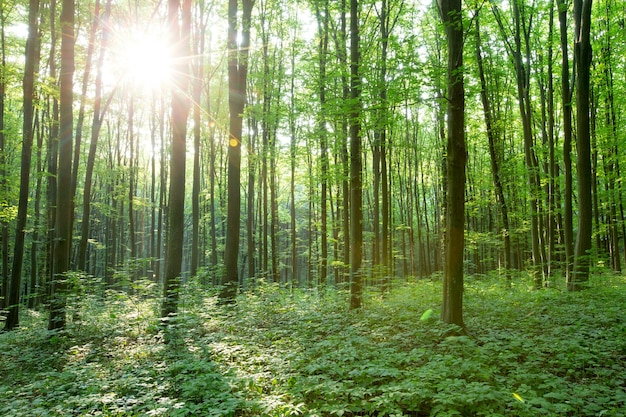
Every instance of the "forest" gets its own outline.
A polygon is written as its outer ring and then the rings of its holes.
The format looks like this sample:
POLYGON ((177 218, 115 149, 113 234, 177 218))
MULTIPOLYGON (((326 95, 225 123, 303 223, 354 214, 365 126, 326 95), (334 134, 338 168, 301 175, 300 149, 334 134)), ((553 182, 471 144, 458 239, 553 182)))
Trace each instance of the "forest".
POLYGON ((621 265, 626 259, 625 193, 620 168, 626 159, 626 20, 626 0, 590 0, 2 0, 0 10, 0 414, 10 416, 537 416, 626 416, 626 287, 621 265))

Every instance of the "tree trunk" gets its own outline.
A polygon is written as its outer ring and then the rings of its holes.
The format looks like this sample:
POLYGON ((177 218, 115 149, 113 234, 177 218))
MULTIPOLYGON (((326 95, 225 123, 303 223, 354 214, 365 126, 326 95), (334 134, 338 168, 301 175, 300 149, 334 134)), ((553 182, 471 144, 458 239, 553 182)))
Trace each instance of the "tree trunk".
POLYGON ((574 253, 574 268, 572 276, 568 283, 569 291, 583 289, 589 278, 590 256, 593 214, 592 207, 591 181, 590 112, 590 67, 592 56, 590 40, 591 8, 592 0, 574 0, 575 33, 574 48, 576 69, 577 149, 578 210, 578 229, 574 253))
POLYGON ((439 4, 441 16, 445 27, 448 47, 448 87, 447 166, 446 175, 447 179, 446 246, 446 258, 443 291, 443 303, 441 316, 444 323, 455 324, 463 328, 463 268, 464 234, 465 185, 466 179, 465 168, 467 156, 464 132, 465 127, 464 114, 465 101, 464 96, 463 55, 463 29, 461 5, 461 0, 440 0, 439 4))
POLYGON ((224 287, 219 296, 225 301, 232 301, 236 295, 239 281, 238 264, 240 221, 241 210, 240 206, 241 198, 240 184, 241 164, 241 148, 243 117, 243 113, 246 101, 246 89, 250 35, 250 23, 252 8, 254 4, 253 0, 242 0, 241 42, 238 42, 237 26, 238 16, 238 0, 229 0, 228 7, 228 55, 229 99, 230 127, 228 152, 227 221, 226 240, 224 257, 225 271, 223 282, 224 287))
POLYGON ((40 224, 40 213, 42 189, 42 160, 43 138, 43 130, 40 125, 39 117, 35 116, 35 124, 37 131, 36 166, 36 180, 34 204, 34 221, 33 234, 31 244, 31 262, 30 279, 28 303, 28 308, 33 309, 39 305, 40 293, 41 286, 39 285, 41 272, 39 260, 40 258, 39 254, 40 224))
POLYGON ((292 46, 291 65, 290 100, 289 124, 290 134, 290 237, 291 259, 291 284, 292 288, 296 284, 298 270, 297 263, 297 236, 296 209, 295 205, 296 199, 295 187, 296 177, 297 136, 296 123, 295 79, 296 57, 296 43, 294 42, 292 46))
MULTIPOLYGON (((79 109, 77 115, 73 161, 71 186, 72 204, 75 205, 75 199, 77 188, 80 157, 82 142, 82 137, 85 113, 86 102, 92 66, 92 61, 95 45, 95 38, 101 21, 100 14, 100 0, 96 0, 94 5, 93 18, 89 33, 89 37, 83 75, 79 109)), ((81 263, 80 259, 74 259, 75 265, 81 263)), ((72 216, 75 215, 74 210, 72 210, 72 216)))
POLYGON ((512 268, 511 255, 510 230, 508 216, 508 211, 501 179, 500 167, 496 150, 496 133, 493 126, 491 104, 488 97, 487 90, 487 86, 483 64, 483 60, 481 50, 481 43, 479 22, 476 18, 476 43, 477 63, 481 88, 480 96, 483 108, 485 123, 488 139, 492 174, 497 200, 500 206, 500 210, 502 218, 502 229, 499 231, 503 239, 504 247, 504 267, 506 271, 507 279, 510 279, 510 269, 512 268))
POLYGON ((74 64, 74 0, 63 0, 60 20, 61 28, 61 69, 59 79, 60 88, 59 111, 59 121, 60 135, 57 180, 57 208, 55 228, 55 241, 50 305, 49 330, 58 330, 65 328, 66 318, 66 307, 67 275, 69 271, 69 259, 71 251, 71 238, 73 206, 72 202, 71 185, 73 122, 73 86, 74 64))
POLYGON ((191 11, 191 0, 184 0, 181 6, 180 0, 168 0, 168 16, 170 36, 176 59, 173 74, 175 74, 171 91, 171 121, 172 131, 170 157, 169 209, 168 214, 167 259, 164 278, 164 297, 161 312, 161 317, 166 318, 176 313, 179 296, 183 254, 184 238, 184 217, 186 146, 187 119, 190 107, 190 101, 188 96, 189 86, 189 66, 191 11))
MULTIPOLYGON (((8 301, 9 273, 9 221, 3 217, 0 221, 2 247, 0 249, 1 253, 0 280, 0 309, 6 308, 8 301)), ((7 185, 6 158, 5 127, 4 115, 5 113, 6 77, 0 77, 0 191, 3 195, 7 195, 7 185)), ((5 24, 6 17, 4 14, 4 9, 0 7, 0 64, 2 68, 6 68, 6 53, 5 24)))
POLYGON ((34 97, 35 69, 37 58, 36 54, 37 48, 39 0, 29 0, 29 28, 25 56, 25 69, 23 81, 23 136, 21 156, 20 187, 14 249, 13 266, 9 288, 7 301, 8 313, 5 324, 5 330, 12 330, 19 325, 19 313, 21 282, 28 206, 29 188, 33 138, 34 108, 34 97))
POLYGON ((200 158, 201 126, 202 122, 201 115, 201 110, 202 88, 204 81, 204 41, 206 29, 206 25, 203 20, 200 27, 196 28, 196 35, 194 38, 194 50, 192 91, 193 113, 193 145, 194 149, 193 164, 192 193, 192 239, 191 256, 190 275, 195 276, 199 267, 201 250, 200 245, 200 190, 201 186, 200 181, 200 158))
POLYGON ((573 228, 572 175, 571 147, 572 139, 572 93, 570 85, 567 31, 568 30, 566 17, 567 11, 567 6, 565 0, 557 0, 559 12, 560 38, 562 60, 561 71, 561 80, 563 124, 563 153, 564 175, 565 186, 564 191, 563 232, 565 251, 565 272, 567 281, 569 282, 573 264, 573 228))
MULTIPOLYGON (((108 102, 102 110, 102 85, 104 57, 108 44, 108 37, 105 33, 102 38, 102 42, 98 59, 95 83, 95 94, 93 108, 93 115, 91 127, 90 145, 87 160, 83 193, 82 218, 81 233, 78 250, 78 269, 85 272, 87 245, 89 236, 91 207, 91 194, 93 173, 95 162, 98 141, 102 124, 103 115, 108 106, 108 102)), ((102 18, 104 31, 108 31, 108 26, 107 24, 111 9, 111 0, 107 0, 104 16, 102 18)))
POLYGON ((318 38, 319 92, 319 101, 320 109, 317 115, 317 133, 319 137, 320 155, 319 159, 320 163, 319 179, 320 189, 320 225, 321 251, 319 271, 319 284, 322 289, 326 284, 327 279, 328 251, 328 181, 329 177, 328 134, 326 127, 327 87, 326 89, 327 78, 326 71, 328 51, 329 33, 329 5, 328 0, 321 2, 315 1, 315 13, 317 22, 318 38))
POLYGON ((362 273, 361 269, 363 240, 362 176, 361 135, 361 85, 360 78, 359 25, 358 0, 350 0, 350 95, 351 103, 349 112, 350 142, 350 219, 351 223, 350 238, 350 272, 351 276, 350 295, 350 309, 358 309, 362 307, 362 273))

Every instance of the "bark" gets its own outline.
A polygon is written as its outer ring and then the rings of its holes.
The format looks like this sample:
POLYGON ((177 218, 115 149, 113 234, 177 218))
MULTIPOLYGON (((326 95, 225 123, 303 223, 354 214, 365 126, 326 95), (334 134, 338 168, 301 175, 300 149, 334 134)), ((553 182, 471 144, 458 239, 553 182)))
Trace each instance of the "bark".
MULTIPOLYGON (((95 45, 95 39, 100 23, 100 0, 96 0, 94 5, 93 18, 92 24, 90 29, 84 70, 83 75, 79 109, 77 117, 74 148, 72 172, 71 190, 73 205, 76 194, 78 174, 82 141, 86 101, 92 67, 92 62, 95 45)), ((80 259, 78 259, 76 263, 80 264, 80 259)), ((72 215, 74 216, 74 211, 72 215)))
POLYGON ((464 96, 463 55, 463 30, 461 6, 461 0, 440 0, 439 4, 441 15, 445 28, 448 47, 448 90, 447 161, 446 174, 447 180, 446 245, 443 293, 442 320, 446 323, 464 327, 463 316, 463 266, 465 189, 466 175, 465 170, 467 155, 464 132, 465 127, 464 112, 465 103, 464 96))
POLYGON ((28 205, 30 173, 31 168, 32 148, 34 133, 33 127, 34 119, 34 91, 37 42, 39 0, 29 0, 29 26, 25 57, 25 68, 23 82, 23 137, 21 154, 20 187, 14 249, 13 266, 11 273, 11 279, 8 291, 8 298, 7 302, 8 312, 5 324, 5 331, 14 330, 19 324, 19 312, 21 283, 23 262, 28 205))
POLYGON ((189 88, 189 51, 191 16, 191 0, 183 0, 182 5, 179 0, 168 0, 168 13, 169 29, 172 40, 176 58, 173 84, 171 94, 171 129, 170 170, 167 248, 167 259, 164 277, 164 297, 161 309, 161 317, 166 318, 176 314, 179 296, 183 254, 185 224, 184 219, 186 148, 186 128, 190 105, 188 94, 189 88))
MULTIPOLYGON (((0 290, 0 309, 6 308, 9 283, 9 221, 3 217, 0 221, 2 248, 0 249, 1 253, 0 290)), ((3 195, 7 195, 6 151, 4 113, 5 115, 6 83, 6 77, 0 75, 0 190, 3 195)), ((5 21, 4 8, 0 7, 0 64, 2 68, 6 68, 6 50, 5 27, 5 21)), ((8 202, 0 201, 3 206, 8 202)))
POLYGON ((326 82, 327 84, 326 68, 328 52, 329 32, 329 8, 328 0, 325 0, 321 5, 316 0, 315 5, 315 11, 318 27, 318 34, 319 38, 318 49, 319 81, 319 92, 320 110, 317 117, 317 128, 320 141, 320 220, 321 252, 319 282, 320 287, 326 286, 328 263, 328 182, 329 174, 328 141, 328 133, 326 129, 326 109, 327 105, 326 82))
MULTIPOLYGON (((605 168, 606 180, 606 187, 608 191, 609 205, 608 213, 610 241, 611 264, 614 271, 621 272, 621 257, 619 245, 619 234, 618 225, 623 223, 623 218, 619 218, 617 212, 618 204, 622 201, 620 197, 620 188, 621 180, 616 186, 616 181, 619 177, 618 172, 619 155, 618 124, 614 97, 613 66, 611 56, 612 47, 610 36, 607 36, 606 44, 603 49, 604 73, 604 81, 607 92, 605 98, 605 121, 609 131, 608 138, 608 154, 603 160, 605 168)), ((606 4, 606 32, 611 34, 610 19, 610 10, 609 3, 606 4)))
MULTIPOLYGON (((193 112, 193 145, 194 151, 193 162, 192 195, 192 238, 190 275, 194 277, 197 273, 200 262, 200 190, 201 186, 200 181, 200 157, 201 127, 202 123, 201 116, 201 111, 202 87, 204 80, 204 43, 206 28, 206 23, 202 20, 194 38, 194 51, 192 92, 193 112)), ((203 9, 198 11, 202 13, 203 9)))
POLYGON ((108 26, 107 24, 111 9, 111 0, 107 0, 104 16, 102 18, 104 30, 96 69, 95 90, 91 128, 90 145, 88 153, 83 192, 81 235, 78 248, 78 269, 82 271, 86 270, 86 263, 87 245, 89 237, 91 206, 92 183, 95 160, 99 137, 104 113, 109 104, 102 105, 102 83, 103 73, 102 69, 108 44, 108 26))
POLYGON ((71 187, 72 169, 73 111, 74 41, 74 0, 63 0, 60 20, 61 28, 61 69, 59 77, 60 90, 59 107, 59 152, 57 178, 57 209, 55 227, 55 237, 53 267, 53 274, 51 286, 50 313, 48 328, 52 330, 64 329, 66 322, 67 275, 69 271, 69 261, 71 250, 71 237, 73 210, 71 187))
POLYGON ((246 101, 246 87, 248 67, 248 56, 250 40, 250 22, 252 9, 254 4, 253 0, 242 0, 241 42, 239 46, 237 41, 238 13, 238 0, 229 0, 228 7, 228 64, 230 125, 228 149, 228 167, 226 240, 224 257, 225 269, 225 275, 222 282, 224 287, 220 294, 221 299, 225 301, 233 301, 236 294, 239 281, 238 263, 240 222, 241 210, 240 206, 241 198, 240 184, 241 180, 241 149, 243 117, 243 113, 246 101))
POLYGON ((481 49, 481 42, 479 22, 477 18, 476 23, 476 43, 477 63, 481 88, 480 93, 489 145, 489 150, 492 174, 497 200, 499 204, 502 218, 502 229, 499 231, 503 239, 504 247, 504 265, 506 272, 507 279, 510 279, 510 269, 512 268, 511 255, 510 230, 508 216, 508 208, 505 197, 501 177, 500 166, 496 149, 496 132, 494 131, 491 104, 488 97, 486 80, 481 49))
POLYGON ((248 280, 254 282, 256 275, 256 262, 255 215, 255 195, 256 173, 257 162, 256 147, 258 127, 254 115, 250 121, 253 133, 249 138, 247 150, 249 155, 248 160, 248 184, 247 207, 248 216, 246 220, 247 236, 247 245, 248 280))
POLYGON ((571 149, 572 137, 572 93, 570 85, 569 68, 567 26, 567 6, 565 0, 557 0, 559 11, 560 39, 562 60, 561 67, 561 84, 563 124, 563 150, 564 178, 565 186, 563 194, 564 201, 563 216, 563 232, 565 251, 565 268, 566 278, 569 282, 573 264, 573 232, 572 171, 571 149))
POLYGON ((28 296, 28 308, 33 309, 39 305, 41 287, 39 284, 40 274, 41 274, 39 262, 40 217, 40 210, 42 197, 42 160, 43 138, 43 132, 39 121, 39 117, 35 115, 35 125, 37 132, 36 165, 36 181, 35 192, 34 221, 33 234, 31 244, 31 259, 30 282, 28 296))
POLYGON ((591 8, 592 0, 574 0, 575 35, 574 49, 576 68, 576 103, 577 117, 576 121, 577 133, 577 169, 578 191, 578 229, 574 252, 574 267, 572 276, 568 283, 568 290, 578 290, 584 288, 589 278, 590 256, 589 252, 591 248, 593 212, 592 207, 591 143, 590 120, 590 68, 592 57, 590 38, 591 14, 591 8))
POLYGON ((350 137, 350 219, 351 223, 350 238, 350 273, 351 277, 350 294, 350 309, 358 309, 362 307, 362 273, 361 268, 363 244, 363 222, 362 189, 361 123, 361 85, 360 78, 359 25, 358 0, 350 0, 350 115, 349 119, 350 137))
POLYGON ((290 133, 290 237, 291 259, 291 286, 297 283, 296 279, 298 271, 297 264, 297 239, 296 216, 296 209, 295 205, 296 197, 295 191, 296 173, 297 140, 296 119, 295 84, 296 52, 296 43, 294 42, 292 47, 291 66, 290 99, 289 125, 290 133))

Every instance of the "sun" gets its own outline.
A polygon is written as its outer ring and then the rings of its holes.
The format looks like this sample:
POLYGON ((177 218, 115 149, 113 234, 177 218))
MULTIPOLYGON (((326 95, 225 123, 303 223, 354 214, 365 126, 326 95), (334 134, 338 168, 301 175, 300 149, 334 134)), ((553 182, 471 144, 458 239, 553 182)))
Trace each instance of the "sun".
POLYGON ((108 68, 105 71, 115 84, 140 94, 158 92, 168 88, 172 73, 172 56, 165 31, 145 29, 127 29, 119 31, 114 37, 111 47, 111 58, 107 64, 108 68))

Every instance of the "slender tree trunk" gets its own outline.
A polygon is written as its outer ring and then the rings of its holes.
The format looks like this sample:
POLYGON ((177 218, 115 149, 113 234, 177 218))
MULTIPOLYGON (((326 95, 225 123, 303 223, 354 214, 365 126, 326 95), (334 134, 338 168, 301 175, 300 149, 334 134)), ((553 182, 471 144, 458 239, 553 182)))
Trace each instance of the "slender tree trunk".
POLYGON ((19 325, 19 310, 22 272, 28 204, 30 175, 33 139, 34 135, 34 99, 35 93, 34 88, 37 44, 38 28, 38 19, 39 0, 29 0, 29 28, 25 56, 25 69, 23 81, 23 136, 21 156, 20 187, 16 228, 14 249, 13 266, 8 294, 8 312, 5 324, 5 330, 12 330, 19 325))
POLYGON ((361 93, 359 37, 359 13, 358 0, 350 0, 350 95, 351 103, 349 116, 350 136, 350 217, 351 223, 350 238, 351 242, 350 271, 351 278, 350 293, 350 309, 358 309, 362 307, 362 273, 361 268, 363 245, 363 222, 362 189, 361 122, 361 93))
MULTIPOLYGON (((290 85, 290 97, 288 121, 289 121, 290 143, 290 202, 289 206, 290 218, 290 234, 291 270, 290 285, 292 289, 297 282, 297 275, 298 271, 297 264, 297 240, 296 217, 296 194, 295 190, 296 174, 297 140, 296 113, 295 88, 295 76, 297 45, 294 41, 292 45, 290 65, 291 72, 290 85)), ((295 39, 295 32, 292 38, 295 39)))
POLYGON ((483 64, 483 60, 481 50, 481 42, 479 22, 476 18, 476 41, 477 63, 481 88, 480 93, 489 145, 492 175, 497 198, 500 208, 502 219, 502 229, 499 231, 503 239, 504 247, 504 265, 506 272, 507 279, 510 279, 510 269, 512 268, 511 255, 510 230, 508 215, 508 211, 501 179, 500 167, 496 150, 496 133, 493 126, 491 104, 488 97, 487 90, 487 86, 483 64))
POLYGON ((563 231, 565 251, 565 268, 566 278, 569 283, 573 264, 573 231, 572 172, 571 150, 572 136, 572 90, 570 86, 568 48, 567 29, 567 6, 565 0, 557 0, 559 12, 560 38, 562 60, 561 69, 561 79, 563 126, 563 157, 565 184, 563 195, 564 199, 563 220, 563 231))
POLYGON ((568 283, 568 289, 572 291, 584 288, 586 283, 589 279, 590 255, 592 232, 592 205, 591 182, 590 109, 590 67, 592 56, 590 40, 591 10, 592 0, 574 0, 575 35, 574 47, 576 70, 577 150, 578 209, 578 229, 574 253, 574 272, 568 283))
MULTIPOLYGON (((1 258, 2 258, 0 286, 0 309, 4 309, 8 303, 9 271, 9 222, 3 218, 0 222, 2 247, 1 248, 1 258)), ((5 136, 5 121, 4 117, 5 111, 6 89, 6 77, 0 77, 0 190, 3 195, 7 195, 6 149, 5 136)), ((6 68, 6 52, 5 23, 6 17, 4 12, 4 8, 0 7, 0 64, 2 68, 6 68)))
POLYGON ((466 177, 465 170, 467 155, 464 132, 465 127, 464 112, 465 105, 464 94, 463 59, 463 29, 461 5, 461 0, 440 0, 439 4, 441 16, 445 26, 448 48, 448 86, 447 171, 446 254, 443 294, 442 319, 445 323, 454 324, 464 328, 463 313, 463 267, 465 188, 466 177))
POLYGON ((243 114, 246 101, 246 88, 248 65, 248 56, 250 40, 250 23, 252 9, 254 4, 254 0, 242 0, 241 42, 237 40, 238 0, 229 0, 228 7, 228 46, 229 54, 228 61, 230 125, 228 155, 228 195, 226 240, 224 257, 225 269, 225 275, 223 281, 224 288, 219 296, 226 301, 234 300, 239 282, 238 264, 241 200, 240 182, 241 164, 241 149, 243 114))
POLYGON ((193 71, 194 75, 192 83, 193 119, 193 145, 194 149, 193 164, 192 193, 192 236, 191 259, 190 272, 191 276, 195 276, 198 270, 200 259, 200 190, 201 186, 200 181, 200 159, 201 125, 202 121, 201 116, 201 110, 202 88, 204 80, 204 42, 206 29, 206 25, 203 20, 200 27, 196 28, 197 33, 194 39, 194 48, 193 71))
POLYGON ((104 17, 102 17, 103 27, 103 34, 97 66, 97 70, 95 82, 95 92, 93 108, 93 115, 91 127, 90 145, 87 160, 83 192, 81 233, 78 250, 78 269, 85 272, 86 262, 87 245, 89 237, 91 206, 92 180, 97 148, 102 122, 104 112, 108 106, 108 101, 102 109, 102 83, 104 59, 108 44, 108 28, 107 24, 111 9, 111 0, 107 0, 104 17))
MULTIPOLYGON (((623 223, 623 218, 618 218, 617 209, 622 200, 619 192, 621 181, 616 185, 617 180, 620 178, 618 174, 619 152, 618 125, 614 97, 613 66, 611 57, 612 51, 611 37, 607 35, 606 44, 603 49, 604 73, 604 81, 607 92, 605 98, 605 121, 609 131, 608 138, 608 154, 603 160, 605 166, 605 170, 608 193, 609 205, 609 224, 611 260, 612 267, 616 271, 621 272, 621 255, 619 247, 619 236, 618 225, 623 223)), ((608 2, 606 8, 606 32, 611 34, 610 17, 611 10, 608 2)))
POLYGON ((247 149, 248 155, 248 184, 247 207, 248 216, 246 220, 247 236, 247 246, 248 280, 252 282, 256 279, 256 256, 255 221, 255 195, 256 173, 257 161, 256 148, 257 136, 256 132, 258 132, 256 118, 252 115, 250 123, 254 133, 250 136, 247 149))
POLYGON ((134 265, 137 257, 136 224, 136 216, 134 204, 136 183, 136 176, 137 168, 135 165, 135 156, 136 150, 134 126, 134 98, 129 96, 128 111, 128 139, 129 147, 128 170, 129 181, 128 182, 128 229, 130 244, 130 266, 129 271, 131 271, 129 278, 131 285, 136 277, 136 265, 134 265))
POLYGON ((34 309, 39 305, 40 291, 39 279, 40 275, 39 258, 40 220, 40 213, 42 189, 42 161, 43 133, 38 121, 39 117, 35 116, 35 126, 37 126, 36 169, 36 178, 34 210, 34 223, 32 240, 31 245, 31 263, 28 308, 34 309))
POLYGON ((164 278, 164 297, 160 316, 164 318, 176 314, 179 296, 182 267, 184 239, 184 219, 185 181, 187 120, 190 107, 189 92, 189 70, 191 11, 191 0, 168 0, 168 14, 169 30, 175 53, 176 61, 174 72, 175 76, 171 93, 171 123, 172 129, 170 158, 169 209, 168 214, 167 259, 164 278))
MULTIPOLYGON (((216 159, 215 132, 215 122, 212 118, 209 125, 211 129, 209 140, 209 146, 210 150, 209 154, 209 188, 210 196, 209 205, 211 224, 210 222, 211 260, 212 274, 215 274, 217 268, 218 262, 217 235, 216 193, 215 185, 216 173, 216 167, 215 163, 216 159)), ((207 100, 207 108, 210 115, 211 113, 211 109, 210 100, 207 100)))
POLYGON ((66 319, 67 275, 69 271, 69 261, 71 250, 71 238, 73 205, 71 192, 73 133, 73 86, 74 64, 74 0, 63 0, 60 20, 61 28, 61 69, 59 78, 60 88, 59 125, 60 131, 59 154, 57 180, 58 187, 57 194, 57 213, 55 227, 55 242, 50 307, 49 330, 59 330, 65 327, 66 319))
MULTIPOLYGON (((73 160, 71 188, 72 203, 74 206, 77 188, 80 157, 82 141, 86 102, 92 66, 92 60, 94 52, 96 34, 98 30, 100 22, 100 0, 95 0, 92 24, 90 29, 84 70, 83 75, 79 109, 77 116, 73 160)), ((81 265, 80 259, 74 259, 75 264, 81 265)), ((75 215, 74 210, 72 210, 72 216, 75 215)))
POLYGON ((557 192, 556 188, 557 174, 557 164, 555 156, 555 117, 554 104, 553 55, 554 13, 554 6, 555 0, 552 0, 550 7, 549 18, 549 39, 547 65, 548 90, 547 105, 548 119, 547 117, 548 135, 548 205, 547 226, 548 248, 548 276, 551 277, 555 266, 557 233, 556 235, 557 221, 557 192))
MULTIPOLYGON (((59 126, 59 104, 57 96, 51 97, 52 105, 50 120, 47 156, 47 204, 48 208, 47 213, 47 228, 48 232, 47 245, 47 278, 48 284, 47 293, 49 295, 54 277, 54 272, 53 268, 55 244, 55 227, 57 211, 57 178, 59 126)), ((56 0, 51 0, 49 7, 50 29, 49 75, 51 79, 56 79, 57 75, 56 61, 57 45, 56 12, 56 0)))
MULTIPOLYGON (((351 239, 350 235, 351 231, 350 206, 351 201, 350 192, 350 165, 347 141, 349 134, 349 121, 347 116, 343 115, 340 123, 341 127, 340 146, 339 150, 342 169, 342 216, 343 236, 343 267, 344 275, 346 275, 350 265, 351 247, 351 239)), ((347 68, 348 62, 346 46, 348 38, 347 30, 346 7, 346 0, 341 0, 340 5, 340 26, 338 35, 336 39, 336 49, 339 63, 342 68, 347 68)), ((347 103, 350 97, 350 82, 347 76, 341 75, 342 95, 343 102, 347 103)))
POLYGON ((326 118, 327 106, 327 90, 326 86, 327 80, 326 70, 328 55, 329 29, 329 4, 328 0, 315 2, 315 12, 317 23, 318 36, 319 96, 319 101, 320 109, 317 115, 317 133, 319 137, 320 155, 319 161, 320 161, 319 181, 320 187, 320 225, 321 251, 319 271, 319 284, 322 289, 326 285, 328 265, 328 181, 329 177, 328 134, 326 127, 327 117, 326 118))

